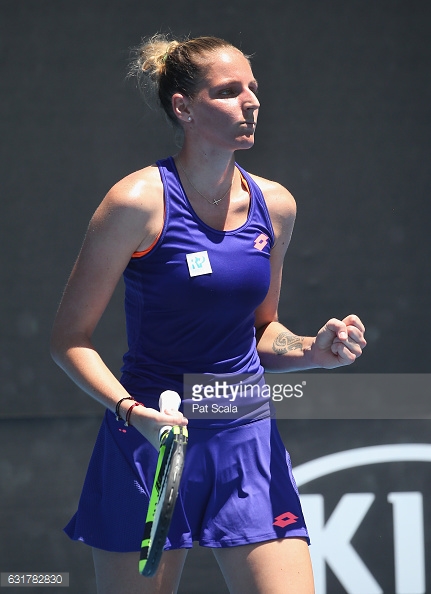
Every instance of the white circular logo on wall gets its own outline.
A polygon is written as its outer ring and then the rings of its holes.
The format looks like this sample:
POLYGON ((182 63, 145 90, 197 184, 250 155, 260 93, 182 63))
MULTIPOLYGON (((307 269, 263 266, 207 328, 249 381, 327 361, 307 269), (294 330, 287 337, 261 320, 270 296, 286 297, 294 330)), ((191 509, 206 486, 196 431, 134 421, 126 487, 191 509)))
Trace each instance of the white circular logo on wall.
MULTIPOLYGON (((312 559, 316 585, 316 594, 333 594, 328 590, 326 568, 329 567, 341 586, 349 594, 426 594, 426 576, 423 492, 416 490, 407 492, 405 479, 402 475, 398 480, 396 488, 385 493, 385 504, 391 506, 392 526, 392 538, 389 546, 371 523, 366 536, 370 551, 392 558, 394 590, 383 589, 378 581, 351 542, 357 532, 363 529, 363 521, 376 499, 376 492, 345 492, 345 488, 329 517, 325 521, 325 496, 321 494, 301 494, 301 500, 311 539, 310 551, 312 559)), ((322 480, 329 475, 372 465, 392 463, 431 463, 431 444, 410 444, 372 446, 343 451, 321 457, 305 463, 292 469, 299 489, 313 481, 322 480)), ((377 467, 377 478, 370 477, 369 469, 361 484, 376 486, 382 475, 381 467, 377 467)), ((331 484, 324 492, 328 499, 334 496, 330 491, 336 490, 335 476, 330 476, 331 484)), ((397 477, 400 473, 391 473, 390 478, 397 477)))

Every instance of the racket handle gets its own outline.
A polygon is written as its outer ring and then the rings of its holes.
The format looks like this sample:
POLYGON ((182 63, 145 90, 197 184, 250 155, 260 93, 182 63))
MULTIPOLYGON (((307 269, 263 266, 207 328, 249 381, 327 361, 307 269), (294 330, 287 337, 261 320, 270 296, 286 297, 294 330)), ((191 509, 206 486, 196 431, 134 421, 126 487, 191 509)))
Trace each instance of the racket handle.
MULTIPOLYGON (((160 395, 159 400, 159 409, 163 412, 167 409, 178 409, 181 403, 181 399, 178 393, 174 391, 170 390, 166 390, 160 395)), ((172 426, 168 425, 162 427, 159 432, 159 440, 161 440, 163 435, 171 430, 172 426)))

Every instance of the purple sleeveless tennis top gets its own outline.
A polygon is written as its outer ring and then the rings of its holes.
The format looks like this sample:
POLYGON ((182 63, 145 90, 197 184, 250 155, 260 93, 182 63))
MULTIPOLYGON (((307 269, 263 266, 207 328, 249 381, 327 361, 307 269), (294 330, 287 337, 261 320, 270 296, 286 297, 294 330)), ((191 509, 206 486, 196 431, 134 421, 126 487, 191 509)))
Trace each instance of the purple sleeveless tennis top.
MULTIPOLYGON (((196 216, 183 190, 172 158, 158 162, 165 192, 165 221, 161 235, 148 253, 134 255, 125 272, 126 304, 129 349, 124 358, 123 383, 128 391, 146 405, 156 407, 160 391, 169 388, 181 391, 183 373, 233 374, 261 374, 262 370, 256 350, 254 330, 254 311, 266 296, 270 279, 269 256, 273 240, 272 227, 261 191, 246 172, 240 170, 249 188, 251 198, 248 220, 237 230, 222 232, 208 227, 196 216)), ((252 412, 242 410, 239 419, 189 419, 189 440, 183 477, 166 548, 190 548, 194 539, 209 547, 235 546, 290 536, 308 538, 289 458, 269 411, 267 398, 264 404, 258 403, 252 412), (229 432, 223 440, 220 431, 229 432)), ((64 530, 70 537, 109 551, 139 551, 157 459, 157 450, 133 426, 126 427, 107 409, 93 452, 77 512, 64 530)))
POLYGON ((165 214, 163 230, 151 250, 143 255, 134 254, 124 273, 125 287, 125 306, 129 352, 125 353, 122 371, 133 376, 172 376, 193 373, 210 373, 221 374, 234 373, 255 374, 263 371, 256 350, 254 323, 254 311, 266 296, 270 281, 270 251, 275 239, 268 211, 260 188, 244 170, 237 166, 250 191, 250 206, 247 221, 236 230, 220 231, 209 227, 196 215, 183 189, 173 157, 157 162, 164 188, 165 214))

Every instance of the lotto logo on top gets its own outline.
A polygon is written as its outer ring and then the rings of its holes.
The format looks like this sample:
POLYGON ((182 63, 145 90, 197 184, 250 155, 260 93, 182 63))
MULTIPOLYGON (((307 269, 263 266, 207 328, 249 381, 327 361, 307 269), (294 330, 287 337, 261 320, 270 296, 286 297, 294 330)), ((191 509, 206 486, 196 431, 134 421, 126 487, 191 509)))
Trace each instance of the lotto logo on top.
POLYGON ((254 242, 254 246, 257 250, 262 251, 267 244, 269 240, 268 236, 263 233, 259 234, 261 235, 258 235, 254 242))

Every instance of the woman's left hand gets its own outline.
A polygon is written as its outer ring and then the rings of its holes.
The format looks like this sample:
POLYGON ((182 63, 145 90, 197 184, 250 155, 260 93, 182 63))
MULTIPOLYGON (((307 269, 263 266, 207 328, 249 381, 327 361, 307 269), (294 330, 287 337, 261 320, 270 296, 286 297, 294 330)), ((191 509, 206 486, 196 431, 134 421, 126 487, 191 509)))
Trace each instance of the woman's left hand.
POLYGON ((317 367, 329 369, 349 365, 355 361, 361 354, 367 343, 364 337, 365 327, 357 315, 350 315, 341 320, 333 318, 326 323, 319 331, 310 349, 310 353, 317 367))

